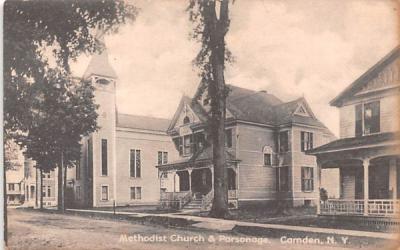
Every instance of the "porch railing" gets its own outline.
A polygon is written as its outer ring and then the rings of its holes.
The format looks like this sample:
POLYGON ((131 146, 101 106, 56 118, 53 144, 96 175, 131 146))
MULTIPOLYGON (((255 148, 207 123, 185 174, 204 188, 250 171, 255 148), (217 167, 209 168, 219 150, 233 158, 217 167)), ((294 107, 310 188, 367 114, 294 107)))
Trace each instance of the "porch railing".
MULTIPOLYGON (((364 215, 364 200, 359 199, 357 200, 331 199, 321 203, 321 214, 330 215, 364 215)), ((372 216, 392 217, 396 215, 400 210, 400 200, 382 199, 377 199, 375 200, 368 200, 367 215, 372 216)))
POLYGON ((191 200, 192 194, 190 191, 184 191, 180 192, 162 192, 160 195, 160 204, 159 204, 161 208, 165 208, 170 209, 170 208, 175 209, 180 209, 191 200))
POLYGON ((325 201, 321 205, 321 214, 337 215, 363 215, 364 211, 364 200, 354 200, 333 199, 325 201))
POLYGON ((203 196, 202 201, 202 205, 201 210, 207 210, 208 206, 211 204, 214 197, 214 190, 212 189, 209 193, 203 196))
POLYGON ((398 200, 389 200, 391 199, 385 200, 380 199, 378 200, 368 200, 368 215, 383 216, 387 217, 385 216, 391 217, 395 216, 399 211, 400 201, 398 200))

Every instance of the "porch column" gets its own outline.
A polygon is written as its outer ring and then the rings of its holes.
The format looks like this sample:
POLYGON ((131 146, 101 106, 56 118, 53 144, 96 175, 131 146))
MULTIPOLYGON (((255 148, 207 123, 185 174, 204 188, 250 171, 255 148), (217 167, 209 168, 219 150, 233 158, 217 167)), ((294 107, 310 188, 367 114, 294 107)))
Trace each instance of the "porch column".
POLYGON ((318 175, 317 183, 318 187, 317 185, 317 215, 320 215, 321 213, 321 199, 320 195, 321 181, 321 163, 318 159, 317 161, 317 177, 318 175))
POLYGON ((364 171, 363 175, 364 179, 364 215, 367 216, 368 214, 368 208, 369 190, 369 159, 367 158, 363 160, 363 167, 364 171))
POLYGON ((176 170, 173 174, 173 189, 175 193, 176 191, 176 170))
POLYGON ((192 189, 191 186, 191 177, 192 169, 188 169, 187 171, 188 171, 189 185, 189 191, 193 190, 192 189))
POLYGON ((214 190, 214 168, 212 167, 210 168, 212 175, 212 179, 211 177, 212 181, 212 190, 214 190))
POLYGON ((392 192, 392 199, 397 199, 397 173, 396 158, 392 158, 389 162, 389 190, 393 191, 392 192))

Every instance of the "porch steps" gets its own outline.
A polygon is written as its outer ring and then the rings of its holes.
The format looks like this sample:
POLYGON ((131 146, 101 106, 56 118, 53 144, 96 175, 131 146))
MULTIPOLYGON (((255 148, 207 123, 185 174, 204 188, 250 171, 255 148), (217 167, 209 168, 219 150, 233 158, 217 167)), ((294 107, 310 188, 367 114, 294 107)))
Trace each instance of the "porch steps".
POLYGON ((191 201, 188 204, 183 207, 186 210, 201 210, 202 206, 202 200, 200 199, 195 199, 191 201))

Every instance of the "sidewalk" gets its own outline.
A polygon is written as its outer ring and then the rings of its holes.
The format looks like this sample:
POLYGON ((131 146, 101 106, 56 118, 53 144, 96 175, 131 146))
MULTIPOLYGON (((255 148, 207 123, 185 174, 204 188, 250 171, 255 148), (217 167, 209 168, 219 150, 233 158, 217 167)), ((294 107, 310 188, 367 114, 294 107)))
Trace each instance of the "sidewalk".
MULTIPOLYGON (((320 233, 332 235, 339 235, 359 237, 366 237, 382 239, 393 240, 398 239, 398 235, 390 233, 374 232, 350 230, 327 228, 322 228, 299 226, 295 226, 275 224, 263 224, 259 223, 220 219, 187 215, 183 215, 174 213, 170 214, 154 214, 146 213, 124 212, 118 212, 115 214, 126 215, 136 218, 149 216, 156 217, 177 218, 189 220, 196 222, 193 226, 199 228, 211 230, 226 231, 232 230, 235 226, 252 227, 257 227, 261 229, 271 229, 293 231, 311 233, 320 233)), ((67 209, 67 211, 77 212, 105 214, 113 214, 113 211, 86 210, 82 209, 67 209)))

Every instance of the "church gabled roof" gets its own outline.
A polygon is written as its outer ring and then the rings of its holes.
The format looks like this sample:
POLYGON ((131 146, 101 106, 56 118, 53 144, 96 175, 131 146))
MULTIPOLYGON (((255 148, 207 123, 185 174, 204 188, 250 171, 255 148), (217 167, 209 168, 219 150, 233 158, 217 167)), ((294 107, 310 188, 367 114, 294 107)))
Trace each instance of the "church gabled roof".
POLYGON ((98 42, 103 45, 103 50, 99 51, 92 55, 92 57, 84 74, 83 75, 84 80, 92 75, 97 75, 115 79, 117 78, 117 74, 116 73, 110 64, 109 61, 108 53, 105 44, 104 39, 102 36, 98 38, 98 42))
POLYGON ((339 107, 344 99, 353 95, 358 91, 366 84, 371 80, 377 76, 385 67, 400 57, 400 46, 398 46, 395 48, 367 71, 341 92, 340 94, 330 101, 330 105, 339 107))
POLYGON ((135 129, 148 130, 155 131, 166 132, 169 124, 170 124, 170 120, 162 118, 158 118, 146 116, 133 115, 129 114, 124 114, 118 113, 117 116, 117 122, 116 126, 120 128, 128 128, 135 129))

